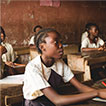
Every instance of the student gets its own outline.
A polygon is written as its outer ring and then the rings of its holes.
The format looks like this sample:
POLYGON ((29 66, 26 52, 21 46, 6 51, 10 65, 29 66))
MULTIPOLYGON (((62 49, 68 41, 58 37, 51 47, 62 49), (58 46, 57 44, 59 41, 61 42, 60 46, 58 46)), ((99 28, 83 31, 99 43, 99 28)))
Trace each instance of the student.
POLYGON ((5 47, 0 45, 0 79, 4 78, 4 68, 5 64, 2 60, 2 55, 7 52, 6 48, 5 47))
POLYGON ((16 56, 13 49, 12 45, 6 42, 5 41, 6 35, 4 30, 0 25, 0 29, 1 39, 1 45, 5 47, 7 51, 7 53, 3 54, 2 57, 3 62, 5 62, 7 64, 11 64, 11 62, 14 62, 16 58, 16 56))
POLYGON ((88 37, 88 32, 89 26, 90 26, 94 23, 87 23, 85 27, 85 30, 82 34, 81 38, 81 42, 86 38, 88 37))
POLYGON ((98 90, 96 90, 87 86, 82 84, 76 80, 72 72, 68 66, 61 60, 63 53, 63 49, 62 44, 60 39, 60 35, 56 30, 49 28, 47 28, 40 32, 42 33, 37 34, 36 43, 36 47, 38 51, 41 55, 38 56, 28 63, 26 67, 24 81, 23 92, 25 100, 25 106, 46 106, 65 105, 75 103, 96 97, 99 96, 97 97, 105 98, 106 100, 106 89, 98 90), (73 95, 61 95, 57 93, 56 88, 65 82, 69 82, 71 83, 82 93, 73 95))
POLYGON ((91 24, 88 29, 88 37, 84 39, 81 43, 81 51, 91 51, 100 50, 104 50, 105 48, 104 44, 105 46, 105 44, 103 40, 99 37, 99 29, 97 25, 95 24, 91 24))
MULTIPOLYGON (((102 51, 106 50, 105 48, 105 44, 103 40, 99 37, 99 29, 97 25, 95 24, 91 24, 88 28, 88 37, 84 39, 81 46, 81 50, 82 52, 95 51, 102 51)), ((94 68, 91 72, 92 79, 95 81, 105 78, 106 78, 106 71, 103 65, 102 67, 95 69, 94 68)))
POLYGON ((5 76, 17 74, 13 69, 12 67, 15 66, 23 66, 24 68, 25 64, 19 64, 15 63, 17 58, 17 57, 14 52, 12 45, 6 42, 5 43, 5 39, 6 35, 4 30, 0 25, 0 32, 1 36, 0 34, 1 40, 1 46, 4 46, 6 48, 7 52, 2 54, 1 59, 2 57, 2 62, 5 63, 5 73, 6 71, 5 76))
POLYGON ((39 32, 42 28, 42 26, 38 25, 36 26, 35 26, 33 30, 34 34, 31 38, 29 42, 29 45, 32 46, 34 45, 35 47, 34 41, 34 37, 35 37, 37 32, 39 32))

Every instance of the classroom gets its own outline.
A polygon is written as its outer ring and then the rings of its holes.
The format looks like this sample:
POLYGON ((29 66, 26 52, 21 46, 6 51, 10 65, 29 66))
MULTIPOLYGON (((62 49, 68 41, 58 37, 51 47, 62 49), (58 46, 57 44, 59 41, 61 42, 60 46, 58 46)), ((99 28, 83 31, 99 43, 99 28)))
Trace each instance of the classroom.
POLYGON ((0 66, 0 106, 106 106, 106 1, 102 0, 45 0, 1 0, 0 3, 0 66))

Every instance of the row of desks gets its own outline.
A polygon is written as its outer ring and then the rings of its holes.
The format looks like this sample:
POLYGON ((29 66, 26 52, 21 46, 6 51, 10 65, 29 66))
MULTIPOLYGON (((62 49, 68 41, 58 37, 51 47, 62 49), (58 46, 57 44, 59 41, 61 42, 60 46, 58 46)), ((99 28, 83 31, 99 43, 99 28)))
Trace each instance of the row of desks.
POLYGON ((84 73, 84 80, 83 78, 84 81, 91 80, 91 69, 96 68, 103 67, 101 66, 106 66, 106 51, 94 51, 96 52, 92 51, 94 52, 89 52, 75 53, 69 54, 67 55, 68 63, 68 64, 72 70, 79 71, 85 72, 84 73))
MULTIPOLYGON (((11 83, 6 84, 4 80, 4 83, 0 83, 0 90, 1 94, 0 97, 1 95, 0 101, 1 99, 0 104, 0 106, 11 106, 11 104, 12 104, 16 103, 15 104, 20 102, 23 101, 23 97, 22 92, 23 83, 21 83, 22 79, 21 80, 20 82, 20 78, 16 80, 19 80, 19 82, 15 84, 14 82, 16 81, 11 82, 11 83)), ((106 106, 106 102, 100 102, 94 101, 91 99, 80 103, 68 105, 69 106, 106 106)), ((70 88, 74 88, 70 86, 72 85, 65 85, 65 89, 66 90, 61 90, 63 89, 64 89, 64 85, 60 90, 62 91, 62 94, 64 91, 64 94, 71 94, 73 93, 70 91, 74 91, 70 88), (68 92, 69 90, 69 93, 68 92)), ((102 86, 101 83, 103 81, 105 81, 106 83, 106 79, 104 79, 92 85, 91 86, 95 88, 104 88, 103 84, 102 86)), ((17 78, 16 75, 15 77, 17 78)), ((23 77, 22 75, 21 79, 22 77, 23 77)), ((12 81, 12 79, 10 80, 12 81)))
POLYGON ((17 103, 23 100, 22 92, 22 88, 23 84, 24 74, 19 74, 21 75, 16 75, 8 76, 0 80, 0 106, 10 106, 10 104, 17 103))
MULTIPOLYGON (((75 71, 84 72, 83 81, 86 81, 91 80, 91 76, 90 72, 92 67, 98 67, 98 64, 105 65, 106 63, 106 54, 105 50, 103 53, 103 51, 97 52, 91 52, 85 53, 87 52, 82 53, 78 53, 78 48, 77 46, 69 46, 70 47, 66 47, 64 48, 65 52, 65 56, 67 57, 68 64, 73 71, 75 71), (73 52, 72 50, 71 52, 72 48, 73 47, 73 52)), ((0 84, 0 95, 1 93, 0 97, 1 95, 0 101, 1 99, 0 103, 2 103, 2 105, 0 106, 4 106, 4 99, 6 95, 9 96, 21 94, 20 95, 22 94, 22 84, 0 84), (19 91, 18 93, 16 92, 19 91)), ((104 105, 103 103, 98 105, 97 104, 99 103, 92 102, 88 102, 91 104, 89 105, 88 105, 87 101, 85 104, 72 105, 75 106, 105 106, 106 104, 104 105), (91 105, 92 103, 94 104, 92 105, 91 105)), ((35 48, 31 48, 29 52, 31 56, 33 56, 32 58, 36 57, 38 54, 35 48)))

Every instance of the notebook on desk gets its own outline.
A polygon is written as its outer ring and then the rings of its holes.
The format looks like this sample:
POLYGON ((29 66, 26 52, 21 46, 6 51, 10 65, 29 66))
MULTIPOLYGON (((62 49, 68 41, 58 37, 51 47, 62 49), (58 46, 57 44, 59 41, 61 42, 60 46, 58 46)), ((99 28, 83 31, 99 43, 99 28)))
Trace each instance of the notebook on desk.
POLYGON ((24 74, 19 74, 21 75, 14 75, 8 76, 0 80, 0 84, 23 84, 24 76, 24 74))
POLYGON ((102 98, 97 97, 92 99, 94 101, 102 102, 106 102, 106 99, 102 99, 102 98))

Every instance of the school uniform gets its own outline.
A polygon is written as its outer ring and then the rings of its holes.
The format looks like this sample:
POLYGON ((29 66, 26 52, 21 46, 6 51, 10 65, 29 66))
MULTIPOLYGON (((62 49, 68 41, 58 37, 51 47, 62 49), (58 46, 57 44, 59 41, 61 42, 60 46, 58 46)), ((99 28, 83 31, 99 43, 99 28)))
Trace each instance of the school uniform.
MULTIPOLYGON (((92 43, 91 43, 88 37, 84 39, 81 46, 81 50, 83 48, 99 48, 99 47, 104 45, 104 41, 99 37, 97 43, 98 44, 92 43)), ((97 69, 93 69, 91 72, 92 79, 95 80, 95 81, 100 79, 100 77, 99 72, 101 72, 101 70, 104 74, 104 70, 103 67, 105 66, 103 66, 97 69), (99 71, 98 71, 98 70, 99 70, 99 71)))
POLYGON ((25 106, 55 106, 54 104, 45 97, 41 90, 42 89, 49 87, 51 87, 56 90, 56 88, 63 84, 65 82, 66 82, 70 81, 73 77, 74 76, 69 67, 61 60, 56 60, 56 61, 51 67, 47 67, 42 63, 41 58, 42 57, 38 56, 35 58, 31 61, 30 61, 26 67, 25 72, 24 84, 23 89, 23 93, 25 100, 25 106))
POLYGON ((91 43, 88 37, 86 38, 85 38, 81 44, 81 49, 84 48, 99 48, 99 47, 104 45, 104 41, 99 37, 97 43, 98 44, 92 43, 91 43))
POLYGON ((6 53, 2 55, 2 61, 5 62, 9 61, 13 62, 16 58, 16 56, 13 50, 13 48, 11 44, 2 42, 1 45, 5 47, 7 51, 6 53))
POLYGON ((31 44, 34 45, 34 41, 35 35, 33 35, 30 40, 29 43, 30 46, 31 44))
POLYGON ((81 41, 82 42, 86 37, 87 39, 88 33, 87 31, 86 31, 82 34, 81 41))

